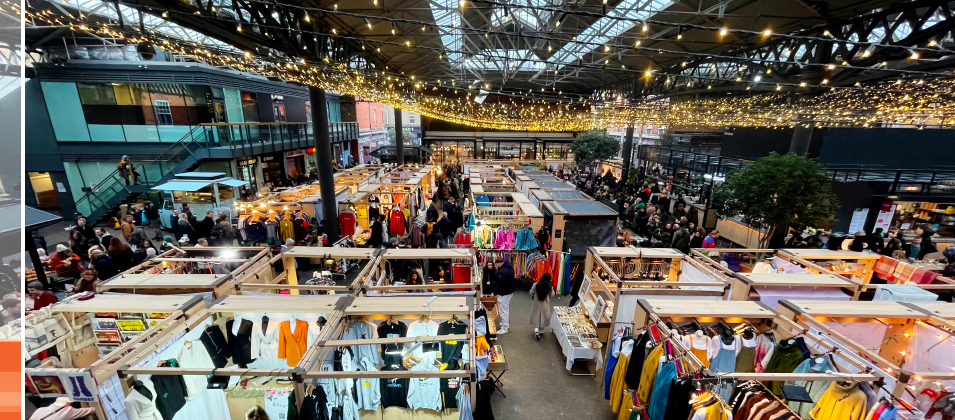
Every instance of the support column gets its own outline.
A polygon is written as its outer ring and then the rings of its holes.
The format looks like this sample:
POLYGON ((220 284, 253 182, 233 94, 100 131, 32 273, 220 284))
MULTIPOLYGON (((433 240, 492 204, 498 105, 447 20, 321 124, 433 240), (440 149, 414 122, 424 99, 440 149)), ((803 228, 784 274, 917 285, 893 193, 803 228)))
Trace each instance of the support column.
POLYGON ((622 178, 621 182, 626 183, 629 179, 629 170, 631 166, 633 147, 633 141, 634 127, 631 126, 626 128, 626 135, 623 147, 623 155, 622 178))
POLYGON ((328 237, 328 246, 338 241, 340 232, 338 220, 337 202, 335 196, 334 179, 331 147, 325 90, 310 86, 309 93, 312 114, 314 142, 319 181, 323 215, 325 222, 325 231, 328 237))
POLYGON ((794 128, 789 152, 802 156, 806 156, 811 142, 814 128, 814 124, 810 121, 809 127, 805 127, 797 123, 794 128))
POLYGON ((404 164, 404 149, 403 138, 402 117, 400 108, 394 107, 395 115, 395 138, 397 161, 396 161, 399 166, 404 164))
MULTIPOLYGON (((37 280, 43 285, 44 289, 49 290, 50 285, 46 276, 45 272, 32 236, 32 231, 27 231, 25 234, 25 246, 37 276, 37 280)), ((24 291, 25 293, 25 286, 24 291)))

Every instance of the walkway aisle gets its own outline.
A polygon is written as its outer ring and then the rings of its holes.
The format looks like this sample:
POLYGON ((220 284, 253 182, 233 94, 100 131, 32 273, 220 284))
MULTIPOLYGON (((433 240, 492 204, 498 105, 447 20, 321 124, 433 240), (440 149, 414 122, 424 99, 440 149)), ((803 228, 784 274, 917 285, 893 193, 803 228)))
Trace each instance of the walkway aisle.
MULTIPOLYGON (((603 391, 593 376, 571 376, 565 368, 565 360, 558 343, 552 332, 548 329, 539 342, 535 340, 532 327, 527 324, 532 305, 529 289, 526 285, 516 291, 511 301, 510 332, 498 338, 498 342, 502 347, 508 362, 509 369, 502 379, 507 398, 502 397, 497 391, 492 399, 492 405, 496 420, 552 420, 558 418, 571 418, 583 420, 609 420, 613 414, 608 401, 603 399, 603 391)), ((568 296, 554 300, 555 306, 566 306, 572 297, 568 296)))

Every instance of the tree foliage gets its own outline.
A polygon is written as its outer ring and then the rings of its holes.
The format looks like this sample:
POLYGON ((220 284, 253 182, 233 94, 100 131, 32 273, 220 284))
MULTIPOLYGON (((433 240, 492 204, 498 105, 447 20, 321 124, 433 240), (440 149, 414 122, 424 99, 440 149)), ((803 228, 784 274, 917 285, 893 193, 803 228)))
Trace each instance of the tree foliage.
MULTIPOLYGON (((414 133, 408 130, 403 130, 403 139, 405 145, 412 145, 413 141, 416 137, 414 133)), ((396 135, 396 131, 394 127, 388 127, 387 132, 391 145, 397 144, 395 142, 396 135)))
POLYGON ((711 204, 720 217, 733 217, 740 216, 743 222, 757 229, 768 228, 767 233, 761 242, 765 244, 775 233, 787 228, 794 221, 808 225, 814 225, 832 218, 838 208, 838 200, 832 189, 830 178, 821 164, 808 158, 791 153, 784 155, 773 153, 756 160, 753 165, 732 170, 727 174, 725 182, 714 189, 711 204))
POLYGON ((596 130, 583 133, 577 136, 571 144, 570 149, 574 154, 575 163, 579 166, 592 167, 597 162, 610 159, 616 156, 620 149, 620 143, 612 137, 608 136, 605 132, 596 130))

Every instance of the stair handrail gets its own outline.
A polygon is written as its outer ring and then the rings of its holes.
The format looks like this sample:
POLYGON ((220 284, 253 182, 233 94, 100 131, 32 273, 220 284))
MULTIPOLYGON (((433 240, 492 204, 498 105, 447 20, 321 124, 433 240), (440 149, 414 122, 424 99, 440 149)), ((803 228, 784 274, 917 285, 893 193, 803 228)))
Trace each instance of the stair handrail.
MULTIPOLYGON (((112 191, 114 185, 125 180, 119 173, 119 168, 108 175, 96 186, 75 202, 75 207, 79 208, 83 202, 90 202, 90 211, 94 211, 93 199, 100 199, 97 206, 104 204, 105 200, 99 198, 108 191, 112 191)), ((195 156, 189 145, 198 142, 195 133, 200 130, 205 131, 205 128, 201 124, 193 127, 190 131, 176 142, 166 149, 156 158, 143 160, 148 162, 163 161, 168 161, 179 155, 184 148, 191 155, 195 156), (180 147, 174 154, 170 152, 177 147, 180 147)), ((136 165, 131 163, 129 170, 131 175, 137 167, 143 170, 145 176, 145 168, 143 164, 136 165)))

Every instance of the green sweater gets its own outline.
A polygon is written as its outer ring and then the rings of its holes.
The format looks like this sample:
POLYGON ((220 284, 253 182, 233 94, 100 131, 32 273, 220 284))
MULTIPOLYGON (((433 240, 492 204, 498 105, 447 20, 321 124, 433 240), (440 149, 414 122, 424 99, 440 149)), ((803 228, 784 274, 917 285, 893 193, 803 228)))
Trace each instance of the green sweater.
MULTIPOLYGON (((792 373, 805 359, 803 351, 795 340, 786 339, 779 342, 767 366, 766 373, 792 373)), ((782 396, 782 386, 786 383, 783 381, 769 381, 766 385, 772 393, 778 396, 782 396)))

